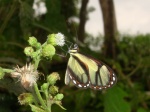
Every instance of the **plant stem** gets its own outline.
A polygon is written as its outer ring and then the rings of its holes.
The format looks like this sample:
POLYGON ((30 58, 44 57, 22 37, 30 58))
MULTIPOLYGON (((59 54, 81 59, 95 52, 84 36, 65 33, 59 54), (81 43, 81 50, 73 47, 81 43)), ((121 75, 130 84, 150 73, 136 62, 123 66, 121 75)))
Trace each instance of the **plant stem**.
POLYGON ((52 104, 47 100, 47 105, 49 112, 51 112, 51 108, 52 104))
MULTIPOLYGON (((47 107, 44 101, 45 100, 43 100, 38 88, 37 83, 35 83, 34 86, 35 92, 37 96, 37 97, 39 100, 42 106, 43 107, 45 108, 43 109, 47 109, 47 107)), ((48 112, 49 112, 49 111, 48 110, 48 112)))
POLYGON ((37 69, 40 61, 39 57, 38 59, 35 60, 34 65, 35 69, 37 69))
POLYGON ((7 73, 10 73, 14 71, 15 70, 9 69, 7 69, 3 68, 3 71, 7 73))

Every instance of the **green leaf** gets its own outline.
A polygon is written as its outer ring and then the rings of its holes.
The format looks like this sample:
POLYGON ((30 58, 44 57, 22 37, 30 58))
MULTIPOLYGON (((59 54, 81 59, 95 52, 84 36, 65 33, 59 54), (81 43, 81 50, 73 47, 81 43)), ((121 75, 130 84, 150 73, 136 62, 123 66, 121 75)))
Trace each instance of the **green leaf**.
POLYGON ((116 86, 112 88, 107 91, 107 92, 104 96, 104 112, 131 112, 131 109, 129 103, 123 99, 127 96, 127 93, 120 88, 116 86))
POLYGON ((77 91, 75 99, 76 105, 76 109, 79 110, 82 108, 84 108, 88 103, 89 105, 90 97, 91 99, 91 94, 89 90, 85 90, 87 91, 83 90, 78 92, 77 91))
POLYGON ((34 105, 30 104, 31 108, 32 111, 35 112, 46 112, 46 111, 34 105))
POLYGON ((147 112, 149 111, 143 108, 140 108, 136 111, 139 112, 147 112))

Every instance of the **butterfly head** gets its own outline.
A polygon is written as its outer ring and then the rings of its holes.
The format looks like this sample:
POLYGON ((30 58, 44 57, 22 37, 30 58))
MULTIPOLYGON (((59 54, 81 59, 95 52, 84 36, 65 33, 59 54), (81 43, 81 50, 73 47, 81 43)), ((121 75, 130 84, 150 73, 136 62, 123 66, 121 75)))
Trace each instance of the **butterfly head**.
POLYGON ((77 44, 74 44, 74 47, 70 49, 69 50, 70 55, 72 53, 77 53, 79 49, 77 44))

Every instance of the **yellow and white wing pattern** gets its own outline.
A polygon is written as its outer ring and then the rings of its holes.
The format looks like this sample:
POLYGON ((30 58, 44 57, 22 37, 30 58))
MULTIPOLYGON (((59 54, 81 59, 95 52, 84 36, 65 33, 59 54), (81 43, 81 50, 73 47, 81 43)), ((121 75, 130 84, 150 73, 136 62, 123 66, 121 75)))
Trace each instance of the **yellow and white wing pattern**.
POLYGON ((65 79, 65 84, 68 85, 71 80, 77 87, 82 88, 90 88, 96 90, 100 90, 112 87, 115 83, 116 83, 117 79, 113 71, 113 70, 103 63, 92 58, 86 56, 77 52, 77 49, 69 50, 70 56, 66 72, 65 79))

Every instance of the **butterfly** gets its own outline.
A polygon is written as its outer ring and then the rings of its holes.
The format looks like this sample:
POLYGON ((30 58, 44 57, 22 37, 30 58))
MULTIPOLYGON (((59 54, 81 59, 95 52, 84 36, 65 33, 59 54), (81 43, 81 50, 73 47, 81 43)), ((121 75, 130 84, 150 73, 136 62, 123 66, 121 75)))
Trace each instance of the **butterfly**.
POLYGON ((71 49, 68 51, 70 55, 65 76, 65 84, 67 85, 72 81, 76 87, 77 86, 79 88, 90 88, 96 90, 101 90, 106 89, 111 87, 117 82, 117 78, 115 74, 112 69, 102 62, 97 60, 93 58, 82 54, 78 52, 78 46, 79 45, 75 44, 73 49, 71 49))

